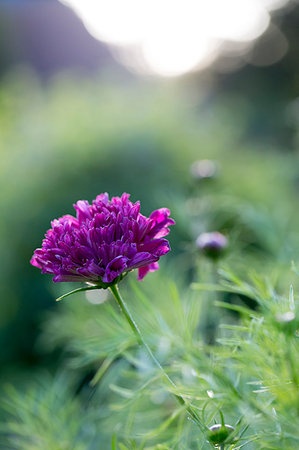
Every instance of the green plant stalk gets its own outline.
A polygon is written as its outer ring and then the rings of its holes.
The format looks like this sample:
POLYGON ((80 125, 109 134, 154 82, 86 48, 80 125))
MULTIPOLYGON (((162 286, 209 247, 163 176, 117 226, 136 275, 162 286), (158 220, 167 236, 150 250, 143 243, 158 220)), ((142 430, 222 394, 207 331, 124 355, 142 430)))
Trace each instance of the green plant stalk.
POLYGON ((299 387, 298 376, 296 370, 292 352, 290 345, 290 343, 286 342, 286 349, 287 361, 289 365, 290 375, 291 373, 291 378, 297 393, 297 399, 298 397, 297 404, 297 411, 299 415, 299 397, 298 385, 299 387))
MULTIPOLYGON (((119 292, 117 285, 116 284, 109 287, 120 308, 127 320, 130 326, 137 338, 139 343, 144 346, 150 356, 152 360, 159 369, 171 387, 176 388, 175 384, 165 371, 158 360, 156 358, 148 345, 144 339, 142 334, 140 330, 132 316, 126 304, 122 298, 119 292)), ((186 409, 191 419, 196 422, 204 432, 207 428, 203 425, 195 411, 193 409, 185 400, 182 396, 178 394, 174 394, 175 397, 180 404, 186 406, 186 409)))

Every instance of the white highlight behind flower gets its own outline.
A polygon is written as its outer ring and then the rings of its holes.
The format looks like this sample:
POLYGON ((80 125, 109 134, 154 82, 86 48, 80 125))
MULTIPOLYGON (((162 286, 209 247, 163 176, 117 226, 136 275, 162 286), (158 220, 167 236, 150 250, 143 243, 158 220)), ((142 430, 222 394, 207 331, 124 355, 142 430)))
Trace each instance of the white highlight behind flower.
POLYGON ((123 62, 127 60, 130 67, 136 66, 136 70, 155 73, 162 76, 176 76, 187 72, 195 68, 200 69, 210 64, 217 56, 225 41, 249 43, 261 35, 267 28, 270 22, 269 10, 278 8, 285 5, 289 0, 127 0, 59 0, 72 7, 82 20, 90 33, 96 38, 112 45, 120 47, 119 57, 123 62))
POLYGON ((108 294, 107 290, 99 289, 95 289, 97 290, 87 291, 86 290, 85 295, 89 303, 97 305, 97 304, 101 304, 105 302, 108 298, 108 294))

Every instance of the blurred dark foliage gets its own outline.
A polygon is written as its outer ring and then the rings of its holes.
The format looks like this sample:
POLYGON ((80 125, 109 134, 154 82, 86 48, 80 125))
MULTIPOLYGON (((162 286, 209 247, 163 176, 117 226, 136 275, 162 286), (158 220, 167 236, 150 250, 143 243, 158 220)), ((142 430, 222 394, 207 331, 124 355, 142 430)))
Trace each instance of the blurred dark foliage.
MULTIPOLYGON (((299 4, 293 6, 284 10, 277 11, 271 22, 278 26, 286 38, 289 46, 287 53, 281 60, 271 66, 258 66, 247 64, 239 70, 218 78, 218 85, 213 93, 216 96, 223 94, 227 96, 234 94, 239 96, 241 102, 247 102, 248 112, 245 138, 249 137, 257 143, 267 142, 282 150, 294 150, 296 145, 295 140, 295 130, 287 114, 286 105, 299 95, 299 83, 298 79, 299 63, 298 59, 299 47, 298 31, 299 23, 299 4)), ((263 36, 256 43, 253 52, 258 53, 262 44, 263 36)))

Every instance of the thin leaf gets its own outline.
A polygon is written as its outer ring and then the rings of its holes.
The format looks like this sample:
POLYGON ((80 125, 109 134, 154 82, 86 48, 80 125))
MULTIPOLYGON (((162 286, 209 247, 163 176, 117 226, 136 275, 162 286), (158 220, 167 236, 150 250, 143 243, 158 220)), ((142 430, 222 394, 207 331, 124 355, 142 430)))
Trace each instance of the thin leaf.
POLYGON ((90 290, 101 289, 99 286, 92 286, 90 287, 78 288, 67 293, 63 295, 56 299, 57 302, 60 301, 65 298, 71 295, 76 293, 90 290))

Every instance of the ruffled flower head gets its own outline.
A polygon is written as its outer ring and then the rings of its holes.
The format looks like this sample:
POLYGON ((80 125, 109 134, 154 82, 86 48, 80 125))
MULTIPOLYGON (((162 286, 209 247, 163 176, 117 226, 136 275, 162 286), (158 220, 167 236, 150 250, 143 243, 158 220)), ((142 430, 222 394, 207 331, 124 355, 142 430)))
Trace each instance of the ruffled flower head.
POLYGON ((53 282, 87 282, 104 287, 121 279, 124 274, 134 269, 138 269, 138 280, 142 280, 149 271, 154 271, 159 268, 158 261, 160 257, 170 251, 169 242, 164 238, 169 232, 169 225, 175 224, 174 220, 170 218, 170 210, 162 208, 155 211, 148 217, 140 214, 140 202, 132 203, 129 199, 130 195, 125 193, 120 197, 113 197, 110 201, 108 193, 98 195, 91 205, 86 200, 80 200, 74 205, 76 216, 66 215, 51 222, 52 228, 48 230, 42 244, 42 248, 36 249, 30 263, 41 269, 42 273, 54 274, 53 282))

